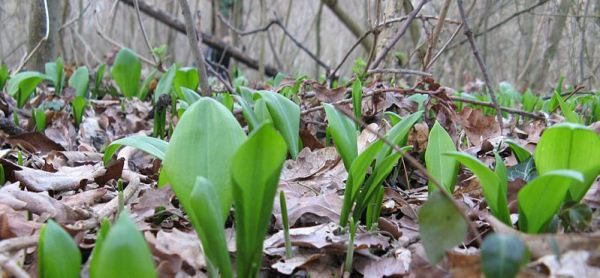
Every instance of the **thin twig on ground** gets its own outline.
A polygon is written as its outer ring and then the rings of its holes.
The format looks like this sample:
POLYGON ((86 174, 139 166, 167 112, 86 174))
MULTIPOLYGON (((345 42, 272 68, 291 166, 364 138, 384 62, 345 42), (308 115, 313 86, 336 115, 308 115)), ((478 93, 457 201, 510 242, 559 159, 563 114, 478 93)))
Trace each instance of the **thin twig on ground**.
POLYGON ((457 0, 460 15, 463 21, 464 34, 468 39, 474 55, 479 66, 481 70, 491 99, 493 104, 496 111, 497 120, 500 127, 500 132, 502 133, 503 126, 502 113, 499 105, 488 74, 487 69, 479 52, 477 45, 476 45, 473 37, 473 33, 468 24, 465 11, 463 5, 463 0, 457 0))

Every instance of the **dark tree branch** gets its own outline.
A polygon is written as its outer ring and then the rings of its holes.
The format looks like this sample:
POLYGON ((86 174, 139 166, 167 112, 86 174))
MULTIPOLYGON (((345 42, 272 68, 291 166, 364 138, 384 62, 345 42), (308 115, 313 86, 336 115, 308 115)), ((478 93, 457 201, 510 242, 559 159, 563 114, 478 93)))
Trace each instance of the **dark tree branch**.
POLYGON ((475 57, 481 70, 486 84, 488 89, 488 93, 496 110, 497 119, 500 127, 500 132, 502 133, 503 124, 502 117, 502 113, 497 101, 495 93, 491 84, 487 70, 482 58, 480 54, 477 46, 474 40, 473 34, 468 24, 462 0, 457 0, 457 2, 460 14, 463 21, 464 34, 467 37, 473 51, 475 57))
MULTIPOLYGON (((221 51, 225 54, 229 54, 233 58, 251 68, 257 70, 259 64, 258 60, 249 57, 240 50, 230 45, 225 43, 214 37, 205 33, 201 33, 201 38, 203 43, 212 48, 221 51)), ((140 11, 181 33, 186 34, 186 29, 185 24, 179 21, 171 15, 160 10, 156 9, 143 1, 139 0, 139 5, 140 11)), ((274 76, 280 71, 276 68, 271 66, 265 66, 265 73, 269 76, 274 76)), ((118 0, 134 8, 134 0, 118 0)))

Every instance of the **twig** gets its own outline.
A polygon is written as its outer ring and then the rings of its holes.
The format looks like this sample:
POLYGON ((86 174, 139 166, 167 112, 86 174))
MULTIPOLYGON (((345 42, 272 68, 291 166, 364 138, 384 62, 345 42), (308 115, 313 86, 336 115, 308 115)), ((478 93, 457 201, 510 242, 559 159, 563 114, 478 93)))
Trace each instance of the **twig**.
POLYGON ((159 65, 159 60, 157 56, 154 53, 153 48, 149 40, 146 32, 142 22, 140 13, 139 4, 139 0, 135 0, 134 3, 135 10, 138 23, 142 32, 143 37, 146 44, 152 56, 155 63, 159 65))
POLYGON ((222 77, 220 73, 219 73, 213 68, 212 64, 208 63, 207 64, 207 69, 224 85, 227 90, 231 93, 235 92, 235 91, 232 85, 226 80, 222 77))
MULTIPOLYGON (((516 114, 540 120, 545 120, 544 116, 538 113, 534 113, 521 110, 512 108, 504 107, 500 107, 501 110, 512 114, 516 114)), ((485 102, 463 98, 457 97, 448 97, 453 101, 466 103, 494 108, 495 108, 494 104, 489 102, 485 102)))
POLYGON ((335 108, 354 121, 359 124, 370 133, 378 137, 384 143, 392 148, 396 152, 400 153, 409 163, 413 167, 427 178, 442 194, 447 199, 448 199, 466 222, 474 236, 476 241, 481 244, 481 236, 474 224, 470 219, 468 215, 463 211, 459 205, 454 199, 450 192, 447 191, 436 178, 431 175, 427 170, 417 159, 407 152, 403 150, 398 146, 390 141, 383 135, 373 129, 365 122, 361 119, 356 118, 355 116, 336 105, 334 105, 335 108))
MULTIPOLYGON (((522 14, 527 13, 549 1, 550 0, 541 0, 536 3, 524 9, 514 13, 508 17, 492 26, 488 28, 481 32, 479 32, 473 35, 475 39, 476 38, 500 27, 506 23, 519 16, 522 14)), ((462 45, 468 41, 468 39, 465 39, 450 47, 450 49, 452 49, 458 46, 462 45)))
MULTIPOLYGON (((96 216, 89 219, 79 221, 67 226, 68 230, 79 231, 86 230, 98 226, 104 218, 108 218, 109 216, 113 214, 117 211, 119 202, 119 198, 115 197, 99 209, 96 216)), ((140 187, 140 178, 137 174, 130 180, 128 185, 123 192, 123 198, 125 203, 135 195, 138 191, 140 187)))
MULTIPOLYGON (((405 21, 408 17, 406 16, 402 16, 404 17, 401 17, 389 19, 384 22, 377 25, 377 28, 380 28, 386 26, 390 24, 405 21)), ((418 15, 414 18, 426 21, 432 19, 436 20, 440 20, 441 19, 437 16, 427 15, 418 15)), ((457 25, 460 25, 461 23, 460 21, 451 19, 443 19, 444 22, 457 25)))
POLYGON ((423 70, 427 70, 427 66, 430 62, 432 53, 437 44, 437 41, 440 34, 444 25, 447 14, 451 1, 452 0, 445 0, 441 9, 439 17, 441 19, 437 23, 433 32, 429 40, 430 42, 428 47, 426 51, 423 66, 423 70))
POLYGON ((467 37, 471 46, 474 55, 482 72, 485 81, 488 89, 488 93, 496 110, 497 119, 500 127, 500 131, 502 134, 503 124, 502 117, 502 113, 497 101, 495 93, 492 87, 486 67, 479 53, 477 46, 474 41, 473 34, 468 24, 462 0, 457 0, 459 10, 463 23, 464 33, 467 37))
POLYGON ((281 21, 277 19, 273 19, 263 27, 255 29, 248 31, 244 31, 240 30, 235 27, 230 23, 219 13, 218 16, 219 18, 227 27, 240 36, 245 36, 262 32, 267 32, 271 26, 275 25, 281 28, 285 35, 291 39, 297 47, 304 51, 307 54, 316 62, 328 72, 329 72, 330 68, 331 67, 321 60, 293 36, 281 22, 281 21))
POLYGON ((50 27, 48 5, 47 0, 43 0, 44 2, 46 25, 45 35, 44 36, 23 60, 13 72, 18 73, 22 68, 33 56, 38 50, 44 42, 48 40, 50 31, 50 27))
POLYGON ((352 46, 346 53, 339 64, 338 64, 334 70, 329 73, 328 78, 328 79, 332 79, 349 57, 350 55, 361 43, 369 34, 373 33, 373 30, 368 30, 370 31, 365 32, 352 46))
POLYGON ((25 248, 31 247, 36 245, 39 239, 39 235, 29 235, 31 236, 26 236, 18 237, 7 239, 0 241, 0 253, 4 253, 25 248))
POLYGON ((93 1, 94 0, 89 0, 86 6, 82 9, 78 15, 70 19, 62 25, 59 29, 59 31, 61 31, 65 29, 74 23, 82 17, 87 11, 91 5, 93 1))
MULTIPOLYGON (((95 17, 96 25, 96 32, 101 38, 105 40, 112 45, 118 48, 125 48, 125 46, 117 42, 106 35, 103 31, 99 24, 98 19, 99 18, 95 17)), ((138 58, 139 56, 140 60, 154 67, 157 67, 157 64, 153 61, 139 54, 138 53, 138 58)))
POLYGON ((372 75, 370 74, 385 73, 399 74, 414 75, 427 76, 429 77, 433 75, 430 73, 416 70, 406 69, 372 69, 367 71, 367 74, 372 75))
POLYGON ((405 23, 400 29, 392 40, 390 44, 384 47, 382 51, 370 67, 372 69, 377 68, 381 62, 382 62, 389 52, 405 33, 408 29, 410 25, 422 8, 430 0, 422 0, 417 6, 408 16, 405 23))
POLYGON ((427 65, 424 70, 428 70, 433 64, 441 55, 447 48, 448 46, 454 39, 462 28, 463 26, 462 22, 448 40, 436 54, 427 65))
POLYGON ((209 84, 208 83, 208 76, 206 66, 204 62, 204 58, 199 48, 198 36, 193 23, 193 20, 187 0, 178 0, 183 13, 185 21, 186 32, 189 43, 197 65, 199 69, 200 79, 201 84, 202 95, 206 96, 210 96, 211 93, 209 84))
POLYGON ((12 274, 7 277, 25 278, 29 278, 30 276, 27 272, 22 269, 13 259, 3 254, 0 254, 0 265, 7 273, 12 274))

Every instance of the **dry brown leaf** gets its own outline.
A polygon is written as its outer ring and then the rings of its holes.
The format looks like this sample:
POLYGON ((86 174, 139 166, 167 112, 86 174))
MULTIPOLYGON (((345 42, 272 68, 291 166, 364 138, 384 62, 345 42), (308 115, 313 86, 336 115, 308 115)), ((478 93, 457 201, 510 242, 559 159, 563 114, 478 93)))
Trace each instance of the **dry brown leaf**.
POLYGON ((592 256, 589 251, 577 250, 573 250, 562 253, 559 259, 554 255, 547 255, 538 259, 536 263, 544 265, 549 271, 550 277, 600 277, 600 267, 591 265, 588 263, 592 256))
POLYGON ((7 142, 15 147, 18 146, 22 148, 30 153, 40 153, 44 154, 53 151, 65 151, 64 147, 57 143, 52 140, 45 135, 41 133, 35 132, 25 133, 18 135, 12 136, 7 139, 7 142))
MULTIPOLYGON (((293 245, 308 248, 314 248, 337 253, 344 253, 346 249, 346 244, 348 240, 348 234, 337 235, 337 231, 340 227, 333 223, 329 223, 316 226, 300 228, 290 229, 290 239, 293 245)), ((362 233, 357 231, 354 242, 355 250, 371 248, 386 249, 389 247, 389 239, 377 233, 362 233)), ((264 249, 277 248, 284 245, 283 231, 280 231, 264 241, 264 249)))
POLYGON ((300 268, 307 264, 316 260, 320 259, 324 254, 312 252, 311 253, 301 254, 295 254, 292 258, 286 259, 288 258, 283 258, 279 260, 274 264, 273 263, 272 268, 276 269, 279 273, 287 275, 291 275, 297 268, 300 268))
MULTIPOLYGON (((206 267, 206 263, 199 239, 195 232, 183 232, 177 229, 173 229, 168 232, 160 229, 155 236, 149 232, 144 233, 146 239, 154 255, 159 258, 161 262, 165 261, 162 270, 171 275, 184 274, 184 269, 189 268, 198 273, 206 267)), ((194 274, 187 274, 191 276, 194 274)))
POLYGON ((358 257, 354 264, 356 270, 366 277, 401 277, 409 273, 412 255, 409 249, 401 249, 396 251, 393 257, 386 257, 375 260, 371 258, 362 257, 358 257))
POLYGON ((492 138, 500 135, 500 129, 499 125, 494 116, 488 116, 484 115, 482 111, 478 109, 473 109, 468 107, 459 113, 458 118, 466 133, 472 145, 478 146, 486 139, 492 138))

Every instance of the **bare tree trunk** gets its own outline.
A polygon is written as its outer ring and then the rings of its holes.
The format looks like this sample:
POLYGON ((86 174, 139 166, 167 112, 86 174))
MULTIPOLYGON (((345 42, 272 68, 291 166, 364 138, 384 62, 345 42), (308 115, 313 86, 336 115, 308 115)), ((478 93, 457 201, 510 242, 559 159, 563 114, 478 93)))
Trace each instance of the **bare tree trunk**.
POLYGON ((31 53, 34 49, 46 35, 46 28, 49 27, 48 33, 48 37, 39 47, 28 62, 28 69, 38 71, 44 71, 45 63, 56 59, 58 52, 58 42, 59 38, 58 33, 61 24, 60 15, 60 0, 34 0, 31 7, 32 15, 31 19, 29 23, 28 50, 31 53), (47 1, 47 12, 45 6, 46 1, 47 1), (49 26, 45 26, 48 22, 49 26))
POLYGON ((552 25, 551 30, 550 36, 548 39, 548 46, 545 50, 543 54, 540 66, 537 69, 534 80, 535 80, 532 84, 532 89, 539 90, 545 87, 545 83, 548 72, 549 67, 556 54, 562 35, 565 25, 566 27, 567 14, 572 4, 572 0, 561 0, 559 6, 555 20, 552 25))

